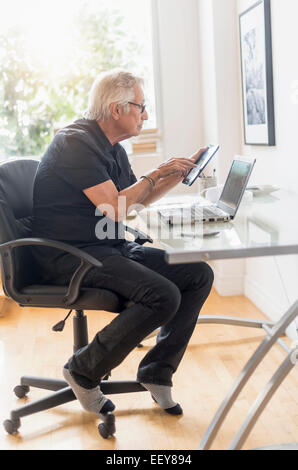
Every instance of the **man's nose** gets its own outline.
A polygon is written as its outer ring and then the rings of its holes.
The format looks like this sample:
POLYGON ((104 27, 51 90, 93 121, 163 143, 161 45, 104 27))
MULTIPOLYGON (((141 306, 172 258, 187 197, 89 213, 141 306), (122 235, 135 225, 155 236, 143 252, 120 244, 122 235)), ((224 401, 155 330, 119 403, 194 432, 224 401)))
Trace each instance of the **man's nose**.
POLYGON ((142 114, 142 120, 148 120, 148 113, 146 109, 145 110, 142 114))

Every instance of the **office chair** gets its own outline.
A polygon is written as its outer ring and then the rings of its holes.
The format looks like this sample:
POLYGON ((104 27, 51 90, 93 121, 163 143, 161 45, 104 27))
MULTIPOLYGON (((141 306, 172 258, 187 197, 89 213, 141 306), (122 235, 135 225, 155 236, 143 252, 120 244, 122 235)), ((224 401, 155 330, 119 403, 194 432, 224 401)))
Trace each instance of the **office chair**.
MULTIPOLYGON (((15 158, 0 163, 0 258, 3 288, 6 295, 23 307, 61 308, 76 312, 73 320, 74 352, 88 344, 87 318, 83 310, 104 310, 116 313, 120 312, 128 305, 128 300, 117 295, 112 291, 95 288, 80 287, 84 276, 93 266, 99 268, 103 265, 93 257, 81 250, 71 245, 51 240, 36 238, 30 238, 33 206, 33 185, 38 163, 36 159, 22 158, 15 158), (38 275, 34 270, 34 265, 31 249, 35 246, 45 246, 59 249, 78 257, 80 265, 73 274, 69 286, 42 285, 38 283, 38 275)), ((25 405, 10 412, 10 419, 5 420, 3 424, 7 433, 12 434, 16 433, 21 425, 20 418, 34 413, 52 408, 76 399, 71 389, 64 380, 27 376, 23 376, 14 390, 17 397, 22 398, 26 396, 31 386, 55 392, 44 398, 25 405)), ((101 388, 104 395, 147 391, 137 381, 109 381, 107 375, 101 383, 101 388)), ((115 433, 115 418, 113 413, 107 413, 98 427, 99 432, 102 437, 107 438, 115 433)), ((126 226, 126 230, 135 236, 135 241, 141 244, 148 242, 152 243, 152 239, 141 232, 126 226)), ((52 328, 56 331, 62 331, 64 324, 64 319, 52 328)))

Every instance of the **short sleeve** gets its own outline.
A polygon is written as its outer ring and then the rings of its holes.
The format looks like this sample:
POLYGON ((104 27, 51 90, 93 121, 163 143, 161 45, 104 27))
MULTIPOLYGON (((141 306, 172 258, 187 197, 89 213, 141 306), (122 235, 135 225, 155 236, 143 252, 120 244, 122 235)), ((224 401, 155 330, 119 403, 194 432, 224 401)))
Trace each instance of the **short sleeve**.
POLYGON ((136 183, 137 181, 137 179, 131 167, 130 168, 129 178, 130 180, 130 185, 132 185, 136 183))
POLYGON ((118 159, 121 163, 121 171, 123 175, 123 188, 125 188, 134 184, 138 181, 131 167, 131 165, 129 159, 125 150, 122 145, 118 144, 117 146, 119 154, 118 155, 118 159))
POLYGON ((75 136, 59 136, 57 135, 52 144, 54 146, 52 155, 55 157, 51 160, 51 168, 54 172, 58 176, 66 182, 77 189, 82 190, 102 183, 111 179, 108 169, 108 164, 104 154, 97 151, 91 145, 75 136))

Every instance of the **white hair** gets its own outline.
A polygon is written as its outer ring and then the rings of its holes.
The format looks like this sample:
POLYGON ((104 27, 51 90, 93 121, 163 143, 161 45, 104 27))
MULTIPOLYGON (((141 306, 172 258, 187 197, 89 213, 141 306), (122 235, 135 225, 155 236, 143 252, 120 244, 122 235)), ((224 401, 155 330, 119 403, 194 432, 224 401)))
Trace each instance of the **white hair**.
POLYGON ((128 102, 134 100, 134 91, 133 89, 134 85, 143 86, 144 82, 142 78, 138 77, 127 71, 117 69, 103 73, 95 80, 91 88, 89 95, 88 107, 84 115, 86 119, 95 120, 104 120, 109 119, 111 115, 110 108, 110 104, 114 102, 124 106, 124 112, 129 112, 129 106, 128 102))

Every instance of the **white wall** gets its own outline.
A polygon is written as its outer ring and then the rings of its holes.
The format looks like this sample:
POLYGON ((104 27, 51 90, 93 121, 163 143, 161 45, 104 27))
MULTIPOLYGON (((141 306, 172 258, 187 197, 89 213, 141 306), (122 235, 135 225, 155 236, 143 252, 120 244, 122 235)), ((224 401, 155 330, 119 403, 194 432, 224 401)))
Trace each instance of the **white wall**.
MULTIPOLYGON (((272 27, 276 138, 276 147, 244 146, 241 95, 241 72, 238 23, 238 14, 253 4, 256 0, 152 0, 155 26, 155 73, 158 85, 157 95, 160 114, 160 124, 163 135, 164 151, 162 158, 190 154, 198 147, 210 142, 218 142, 222 147, 216 161, 219 183, 225 180, 233 156, 238 153, 256 157, 257 161, 251 180, 252 184, 271 184, 297 191, 298 161, 296 138, 298 127, 298 65, 296 47, 298 43, 298 30, 296 26, 298 15, 298 0, 272 0, 272 27)), ((271 318, 276 319, 297 297, 298 269, 297 256, 286 257, 230 261, 215 264, 217 284, 220 292, 229 295, 244 293, 271 318)), ((159 162, 139 157, 134 160, 139 171, 150 169, 159 162)), ((190 190, 180 185, 179 192, 190 190)))
MULTIPOLYGON (((205 136, 218 135, 218 141, 224 149, 217 162, 220 180, 224 179, 233 152, 256 157, 257 161, 251 180, 251 184, 273 184, 285 189, 297 191, 298 157, 295 140, 298 128, 298 63, 295 52, 298 41, 298 32, 295 24, 298 17, 298 0, 272 0, 272 27, 274 86, 276 129, 276 147, 244 146, 243 129, 241 83, 241 71, 239 39, 238 15, 255 3, 255 0, 198 0, 200 23, 202 90, 204 109, 205 136)), ((244 294, 272 319, 278 319, 297 298, 298 270, 298 260, 296 256, 219 262, 214 262, 215 276, 215 286, 221 295, 244 294)), ((292 337, 296 337, 295 324, 287 332, 292 337)))
MULTIPOLYGON (((159 119, 158 123, 162 133, 163 141, 163 149, 161 160, 173 157, 188 157, 205 144, 203 137, 201 109, 201 89, 199 63, 198 10, 197 0, 156 0, 152 0, 153 10, 153 37, 155 76, 157 83, 156 94, 159 119)), ((142 171, 148 171, 156 165, 157 161, 149 158, 145 159, 141 157, 132 157, 132 165, 137 175, 142 171)), ((190 189, 181 183, 174 192, 179 193, 198 191, 197 184, 190 189)))
MULTIPOLYGON (((297 98, 298 70, 297 50, 298 38, 297 22, 298 14, 298 0, 271 0, 272 37, 275 111, 276 131, 276 147, 242 146, 242 153, 246 155, 256 155, 257 163, 252 178, 252 183, 262 183, 271 184, 297 192, 298 164, 297 136, 298 126, 298 102, 297 98)), ((277 319, 281 312, 286 310, 298 297, 298 256, 288 256, 265 259, 251 259, 246 262, 246 271, 244 289, 245 294, 272 318, 277 319)), ((255 0, 238 0, 238 13, 242 12, 254 4, 255 0)))
POLYGON ((199 14, 200 64, 200 71, 202 83, 201 93, 202 99, 202 112, 204 136, 205 143, 220 143, 220 150, 215 162, 219 183, 224 183, 234 155, 239 153, 241 148, 240 132, 239 105, 240 98, 239 71, 237 60, 238 50, 236 38, 237 28, 237 5, 236 0, 198 0, 199 14))
MULTIPOLYGON (((278 186, 297 191, 298 162, 298 151, 295 147, 295 139, 298 127, 298 102, 292 87, 296 85, 298 91, 298 63, 297 56, 298 34, 297 26, 298 10, 298 0, 271 0, 272 39, 273 57, 274 91, 276 130, 276 147, 267 147, 243 146, 242 150, 244 154, 257 154, 258 162, 253 175, 254 181, 258 183, 267 181, 278 186)), ((256 0, 238 0, 238 13, 242 12, 254 4, 256 0)))
MULTIPOLYGON (((241 133, 240 104, 241 96, 239 61, 239 49, 237 39, 237 0, 198 0, 199 18, 200 59, 200 69, 202 85, 201 93, 202 99, 202 111, 204 138, 206 142, 216 142, 220 144, 220 150, 212 164, 216 166, 218 182, 223 183, 227 176, 233 157, 241 152, 241 133)), ((214 286, 220 295, 238 295, 244 292, 244 282, 245 260, 229 260, 211 263, 215 274, 214 286)))
POLYGON ((200 92, 199 50, 197 0, 189 0, 185 3, 180 0, 153 0, 155 7, 157 33, 159 37, 159 58, 160 96, 162 103, 162 129, 164 140, 164 155, 167 157, 188 155, 194 152, 202 143, 202 130, 200 92))
MULTIPOLYGON (((224 182, 233 157, 241 148, 239 111, 240 90, 237 64, 235 60, 238 51, 235 33, 237 25, 236 10, 236 0, 226 0, 218 2, 211 0, 152 0, 153 8, 153 36, 155 76, 157 84, 156 91, 159 126, 163 136, 163 151, 161 159, 166 159, 175 156, 188 156, 205 144, 220 142, 221 146, 220 153, 215 161, 219 182, 224 182), (218 30, 226 39, 218 41, 218 30)), ((157 164, 159 160, 132 156, 132 165, 137 175, 149 170, 157 164)), ((198 192, 198 186, 194 185, 191 189, 181 184, 173 191, 177 193, 198 192)), ((212 172, 213 166, 209 166, 208 171, 212 172)))

